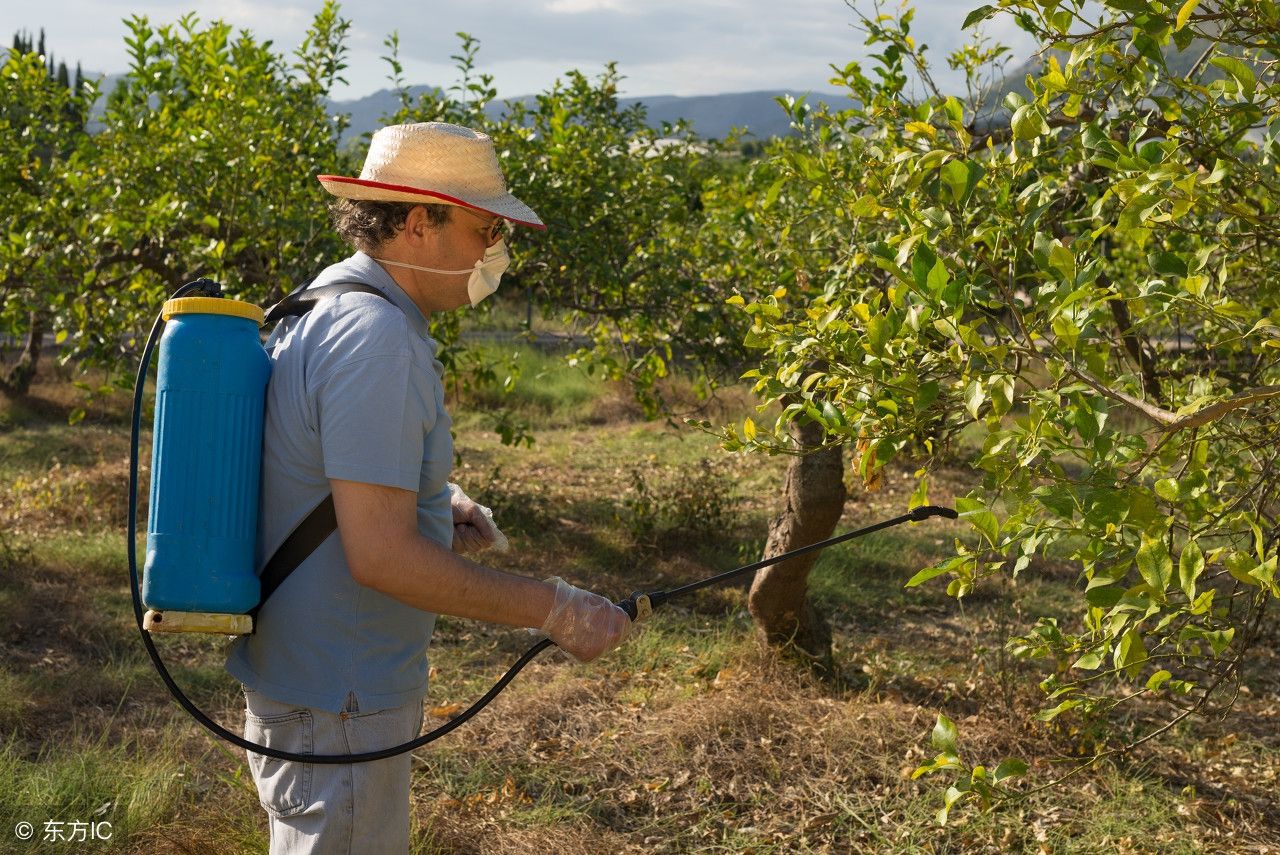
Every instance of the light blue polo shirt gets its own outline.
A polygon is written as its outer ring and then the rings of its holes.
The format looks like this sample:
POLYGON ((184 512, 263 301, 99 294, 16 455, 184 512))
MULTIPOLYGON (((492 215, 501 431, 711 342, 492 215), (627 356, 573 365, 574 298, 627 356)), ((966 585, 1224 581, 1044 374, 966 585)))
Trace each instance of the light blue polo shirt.
MULTIPOLYGON (((444 408, 442 368, 424 316, 383 268, 362 252, 322 271, 313 285, 353 279, 375 287, 390 298, 390 302, 372 294, 350 293, 330 298, 305 315, 280 321, 266 342, 273 369, 267 390, 257 551, 258 572, 305 516, 330 493, 329 478, 397 487, 416 492, 419 532, 451 549, 453 529, 447 481, 453 462, 451 420, 444 408)), ((225 668, 246 686, 281 702, 340 712, 353 691, 361 711, 402 705, 426 694, 428 670, 426 653, 436 617, 354 582, 336 532, 299 565, 259 611, 256 634, 235 640, 225 668)))

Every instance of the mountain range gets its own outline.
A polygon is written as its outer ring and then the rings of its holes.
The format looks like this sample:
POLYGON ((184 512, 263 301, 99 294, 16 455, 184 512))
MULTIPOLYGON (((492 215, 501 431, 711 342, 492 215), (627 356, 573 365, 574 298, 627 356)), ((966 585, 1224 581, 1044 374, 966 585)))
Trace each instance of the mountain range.
MULTIPOLYGON (((787 116, 775 99, 790 94, 801 95, 787 90, 766 90, 748 92, 690 96, 661 95, 619 99, 619 108, 626 109, 637 103, 644 104, 649 125, 654 128, 683 119, 691 124, 695 134, 704 139, 723 139, 734 129, 746 129, 749 138, 760 140, 789 134, 791 130, 787 116)), ((354 140, 382 125, 382 116, 393 114, 399 107, 399 98, 392 89, 383 89, 361 98, 329 101, 332 112, 349 114, 352 120, 343 135, 343 142, 354 140)), ((807 95, 811 103, 821 100, 833 103, 844 98, 839 94, 818 92, 807 95)), ((113 74, 101 77, 100 92, 109 92, 124 75, 113 74)), ((496 119, 505 109, 505 99, 489 104, 488 112, 496 119)), ((433 88, 426 86, 411 86, 408 90, 415 103, 419 95, 433 88)), ((527 95, 507 100, 533 106, 537 96, 527 95)), ((100 98, 91 114, 91 121, 100 117, 104 99, 100 98)))
MULTIPOLYGON (((762 140, 791 133, 789 119, 776 99, 791 94, 781 89, 748 92, 690 96, 661 95, 619 99, 619 109, 627 109, 638 103, 644 105, 649 126, 659 130, 664 123, 672 124, 682 119, 690 123, 695 134, 704 139, 724 139, 734 129, 746 129, 750 138, 762 140)), ((362 98, 331 101, 334 112, 350 114, 351 124, 344 134, 344 140, 354 139, 381 126, 381 116, 393 114, 400 105, 394 90, 384 89, 362 98)), ((809 102, 825 101, 833 104, 844 97, 833 93, 808 93, 809 102)), ((495 118, 505 110, 505 100, 489 104, 488 111, 495 118)), ((431 87, 417 86, 408 88, 414 102, 421 93, 430 91, 431 87)), ((532 106, 537 98, 529 95, 508 100, 532 106)))

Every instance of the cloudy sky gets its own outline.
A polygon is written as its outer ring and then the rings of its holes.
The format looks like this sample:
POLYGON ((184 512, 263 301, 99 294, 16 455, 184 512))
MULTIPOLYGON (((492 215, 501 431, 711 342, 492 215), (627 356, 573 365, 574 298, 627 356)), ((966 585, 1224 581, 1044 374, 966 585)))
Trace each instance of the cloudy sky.
MULTIPOLYGON (((830 63, 842 64, 862 55, 862 35, 853 29, 854 15, 842 0, 426 0, 400 2, 348 0, 341 12, 350 20, 348 86, 333 92, 337 98, 355 98, 388 86, 383 40, 397 30, 408 83, 447 84, 455 79, 449 55, 458 51, 457 31, 467 31, 481 40, 480 69, 494 75, 500 98, 543 91, 566 70, 576 68, 594 76, 609 61, 618 61, 624 95, 708 94, 766 89, 829 90, 830 63)), ((123 19, 142 14, 154 23, 170 22, 193 10, 204 21, 220 19, 270 40, 283 52, 296 48, 322 0, 0 0, 7 46, 13 30, 46 31, 48 49, 59 59, 81 62, 86 71, 118 73, 127 69, 123 19)), ((912 35, 930 46, 937 80, 946 88, 957 80, 946 67, 945 54, 962 42, 961 21, 982 0, 915 0, 917 15, 912 35)), ((1003 19, 987 24, 986 34, 1014 47, 1019 59, 1028 51, 1027 39, 1003 19)), ((870 0, 858 0, 861 9, 871 10, 870 0)))

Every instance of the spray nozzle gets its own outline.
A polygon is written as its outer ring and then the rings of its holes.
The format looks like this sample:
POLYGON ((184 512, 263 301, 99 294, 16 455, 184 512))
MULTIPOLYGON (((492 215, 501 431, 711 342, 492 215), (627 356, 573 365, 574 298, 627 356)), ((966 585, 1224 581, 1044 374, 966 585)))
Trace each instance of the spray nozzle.
POLYGON ((192 288, 190 295, 195 296, 219 298, 223 296, 221 284, 213 280, 206 278, 201 278, 190 283, 188 287, 192 288))

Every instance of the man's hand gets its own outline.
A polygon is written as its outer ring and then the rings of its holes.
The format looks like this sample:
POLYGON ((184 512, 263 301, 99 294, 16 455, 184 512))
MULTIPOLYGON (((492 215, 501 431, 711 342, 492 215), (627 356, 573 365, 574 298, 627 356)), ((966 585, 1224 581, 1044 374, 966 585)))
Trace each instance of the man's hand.
POLYGON ((500 549, 505 548, 506 539, 500 532, 485 509, 467 496, 456 484, 450 483, 451 507, 453 516, 454 532, 452 547, 455 553, 463 554, 477 552, 496 545, 500 549))
POLYGON ((556 585, 555 600, 542 629, 556 644, 580 662, 589 662, 620 644, 631 628, 631 621, 627 613, 604 597, 574 586, 557 577, 548 580, 556 585))

